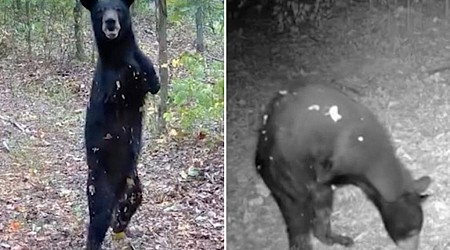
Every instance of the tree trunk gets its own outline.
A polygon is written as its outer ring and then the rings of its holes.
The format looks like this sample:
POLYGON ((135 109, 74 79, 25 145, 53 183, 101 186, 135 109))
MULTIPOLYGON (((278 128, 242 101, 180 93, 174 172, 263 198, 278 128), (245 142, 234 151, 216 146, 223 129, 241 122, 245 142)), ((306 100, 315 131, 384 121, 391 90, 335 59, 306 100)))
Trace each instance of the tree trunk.
POLYGON ((74 31, 76 52, 75 55, 77 59, 81 61, 85 59, 85 54, 83 46, 82 30, 81 26, 82 16, 82 8, 81 4, 79 0, 74 1, 76 2, 75 6, 73 10, 74 20, 74 31))
POLYGON ((157 0, 158 16, 158 28, 159 56, 159 71, 161 84, 160 99, 160 104, 158 110, 158 116, 159 134, 164 133, 166 129, 166 125, 165 121, 164 116, 167 110, 168 86, 169 79, 168 72, 168 67, 167 44, 167 15, 166 0, 157 0))
POLYGON ((204 44, 204 35, 203 18, 203 14, 201 6, 200 5, 197 9, 195 18, 196 28, 196 48, 197 52, 201 53, 204 52, 205 49, 204 44))
POLYGON ((155 13, 155 23, 156 27, 155 27, 156 29, 154 30, 158 30, 159 23, 158 19, 159 21, 159 15, 158 10, 159 12, 158 4, 158 0, 153 0, 155 1, 149 0, 150 8, 152 8, 153 6, 155 13))
POLYGON ((16 7, 15 5, 16 9, 16 14, 19 15, 21 13, 22 9, 22 5, 21 0, 17 0, 15 1, 16 7))
POLYGON ((31 37, 31 24, 30 7, 30 0, 27 0, 25 4, 26 12, 26 17, 27 33, 27 37, 26 37, 28 48, 28 55, 30 59, 32 55, 31 37))
POLYGON ((446 0, 445 3, 445 15, 447 19, 449 16, 449 0, 446 0))

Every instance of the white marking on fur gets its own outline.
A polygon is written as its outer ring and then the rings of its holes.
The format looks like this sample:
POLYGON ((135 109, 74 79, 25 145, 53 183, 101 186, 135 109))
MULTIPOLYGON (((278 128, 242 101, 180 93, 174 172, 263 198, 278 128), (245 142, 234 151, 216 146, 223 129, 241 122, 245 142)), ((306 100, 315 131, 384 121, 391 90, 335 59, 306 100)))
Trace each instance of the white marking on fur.
POLYGON ((121 94, 122 99, 125 100, 125 98, 124 94, 121 94))
POLYGON ((118 91, 119 90, 121 86, 120 83, 120 81, 116 81, 116 86, 118 91))
POLYGON ((100 150, 98 147, 93 147, 92 150, 94 153, 100 150))
POLYGON ((288 94, 288 91, 286 90, 281 90, 277 92, 281 95, 285 95, 288 94))
POLYGON ((90 195, 93 196, 95 193, 95 187, 93 185, 89 185, 89 187, 88 187, 90 195))
POLYGON ((266 113, 263 117, 263 125, 266 125, 268 119, 268 115, 266 113))
POLYGON ((357 139, 359 140, 357 141, 363 142, 364 141, 364 137, 363 136, 359 136, 357 139))
POLYGON ((310 106, 309 105, 308 110, 315 110, 319 111, 320 110, 320 106, 316 104, 310 106))
POLYGON ((343 118, 342 117, 338 112, 338 107, 336 105, 332 105, 334 106, 331 106, 329 110, 325 115, 327 116, 329 115, 334 122, 336 122, 343 118))

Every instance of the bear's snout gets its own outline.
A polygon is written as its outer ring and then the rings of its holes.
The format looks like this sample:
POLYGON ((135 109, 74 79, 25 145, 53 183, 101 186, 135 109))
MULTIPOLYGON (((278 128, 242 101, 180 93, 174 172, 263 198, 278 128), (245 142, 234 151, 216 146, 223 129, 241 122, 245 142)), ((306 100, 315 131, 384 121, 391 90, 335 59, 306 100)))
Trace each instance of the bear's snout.
POLYGON ((117 12, 113 10, 108 10, 104 12, 103 17, 102 30, 105 35, 108 39, 114 39, 118 37, 120 29, 120 24, 117 12))

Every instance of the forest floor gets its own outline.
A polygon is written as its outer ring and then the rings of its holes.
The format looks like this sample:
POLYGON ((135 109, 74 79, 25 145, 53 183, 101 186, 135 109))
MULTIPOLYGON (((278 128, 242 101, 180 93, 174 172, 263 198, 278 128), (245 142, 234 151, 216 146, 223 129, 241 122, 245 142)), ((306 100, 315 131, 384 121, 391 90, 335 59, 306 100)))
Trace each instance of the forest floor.
MULTIPOLYGON (((425 217, 420 250, 441 250, 450 248, 448 220, 450 220, 450 172, 448 168, 450 159, 450 131, 449 127, 450 111, 450 71, 444 70, 429 75, 430 70, 450 66, 450 22, 444 18, 444 7, 432 1, 427 5, 415 5, 411 11, 409 33, 406 27, 406 9, 401 7, 391 9, 390 13, 384 8, 370 9, 367 3, 358 3, 348 8, 346 18, 343 13, 337 13, 333 19, 324 21, 319 29, 304 29, 298 34, 269 34, 267 25, 248 19, 242 30, 236 29, 227 38, 227 216, 227 249, 234 250, 258 249, 263 250, 288 249, 287 235, 282 217, 268 190, 256 172, 253 162, 258 128, 262 110, 276 91, 283 88, 290 83, 304 81, 337 84, 349 94, 370 108, 386 126, 390 132, 398 155, 416 178, 428 174, 433 180, 428 192, 432 196, 423 204, 425 217)), ((395 245, 385 231, 378 212, 357 187, 345 187, 337 190, 332 221, 334 231, 352 237, 356 244, 350 249, 395 249, 395 245)), ((313 238, 314 249, 348 249, 340 246, 325 246, 313 238)))
MULTIPOLYGON (((69 65, 51 64, 40 61, 20 61, 14 58, 5 58, 0 61, 0 249, 25 250, 73 249, 79 250, 84 248, 88 218, 86 190, 87 166, 85 162, 85 155, 83 129, 86 103, 94 69, 92 64, 76 64, 69 65)), ((201 140, 193 136, 187 139, 159 137, 154 134, 155 98, 149 94, 142 152, 138 169, 144 192, 144 202, 130 223, 131 237, 121 241, 112 241, 108 233, 103 249, 224 249, 224 141, 212 136, 201 140)), ((153 53, 152 58, 158 57, 153 53)))

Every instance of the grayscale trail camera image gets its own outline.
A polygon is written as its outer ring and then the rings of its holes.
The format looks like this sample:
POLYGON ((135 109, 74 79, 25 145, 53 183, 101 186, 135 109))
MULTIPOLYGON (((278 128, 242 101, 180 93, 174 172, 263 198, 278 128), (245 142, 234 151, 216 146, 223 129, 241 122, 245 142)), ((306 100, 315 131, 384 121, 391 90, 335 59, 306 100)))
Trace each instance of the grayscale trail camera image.
POLYGON ((449 232, 446 225, 450 218, 449 177, 450 135, 448 126, 450 66, 448 46, 449 12, 449 1, 348 1, 338 0, 250 1, 228 0, 227 5, 227 170, 226 197, 227 249, 234 250, 254 249, 273 250, 384 249, 429 250, 450 248, 449 232))

